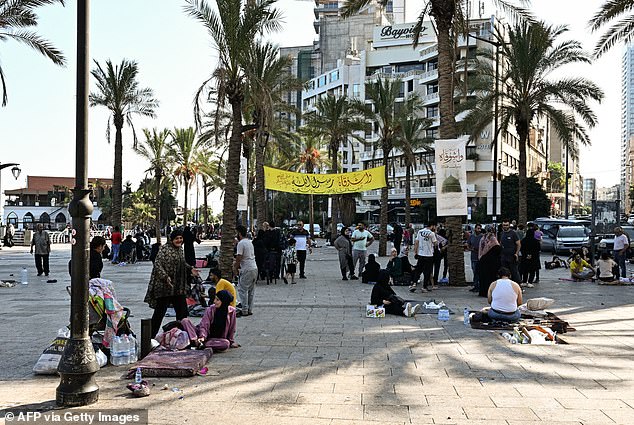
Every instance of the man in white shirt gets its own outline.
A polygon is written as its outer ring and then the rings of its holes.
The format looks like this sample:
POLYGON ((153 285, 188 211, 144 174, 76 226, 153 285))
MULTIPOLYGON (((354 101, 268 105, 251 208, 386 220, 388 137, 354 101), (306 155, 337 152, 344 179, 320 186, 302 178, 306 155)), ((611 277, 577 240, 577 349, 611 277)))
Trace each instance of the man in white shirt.
POLYGON ((353 243, 352 248, 353 267, 352 274, 354 271, 354 267, 355 269, 358 261, 359 263, 358 273, 357 276, 361 276, 365 266, 367 249, 372 243, 374 239, 371 233, 365 229, 364 223, 359 223, 357 228, 353 233, 350 240, 353 243))
POLYGON ((247 233, 246 227, 239 225, 236 230, 238 241, 236 255, 233 265, 234 275, 239 275, 238 292, 242 306, 242 310, 237 312, 237 317, 252 315, 253 302, 256 283, 258 275, 258 271, 257 264, 255 260, 254 248, 252 242, 246 237, 247 233))
POLYGON ((312 255, 312 242, 308 231, 304 229, 304 224, 301 220, 297 222, 296 228, 291 231, 290 234, 296 241, 296 245, 295 247, 297 259, 299 263, 299 279, 306 279, 305 270, 305 264, 307 256, 307 250, 309 250, 312 255))
POLYGON ((420 292, 429 292, 434 262, 434 251, 438 244, 435 232, 435 223, 430 223, 425 226, 425 228, 417 232, 414 246, 415 258, 418 260, 414 270, 412 284, 409 288, 410 292, 415 292, 419 278, 423 274, 423 286, 420 292))
POLYGON ((629 240, 626 234, 624 234, 622 227, 615 227, 614 232, 615 232, 614 249, 614 257, 615 261, 619 266, 620 273, 620 277, 627 277, 626 261, 627 251, 629 247, 629 240))

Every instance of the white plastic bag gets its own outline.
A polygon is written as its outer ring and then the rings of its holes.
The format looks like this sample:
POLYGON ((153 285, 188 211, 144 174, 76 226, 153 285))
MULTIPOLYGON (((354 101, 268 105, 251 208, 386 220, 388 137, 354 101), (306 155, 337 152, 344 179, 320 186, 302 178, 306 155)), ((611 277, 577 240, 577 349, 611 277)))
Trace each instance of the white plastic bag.
POLYGON ((95 353, 97 362, 100 368, 104 367, 108 362, 108 360, 107 356, 99 349, 95 351, 95 353))
POLYGON ((32 371, 36 374, 57 374, 57 369, 67 342, 70 337, 70 331, 66 328, 62 328, 58 330, 58 335, 49 346, 47 349, 45 349, 34 366, 32 371))

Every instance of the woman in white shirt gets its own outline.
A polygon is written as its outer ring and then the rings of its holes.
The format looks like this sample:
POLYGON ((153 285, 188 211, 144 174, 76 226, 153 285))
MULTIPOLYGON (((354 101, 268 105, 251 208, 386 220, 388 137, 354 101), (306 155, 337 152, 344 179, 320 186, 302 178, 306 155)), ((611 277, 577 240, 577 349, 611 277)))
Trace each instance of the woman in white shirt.
POLYGON ((495 281, 490 285, 488 293, 488 301, 491 306, 488 312, 489 319, 507 322, 516 322, 521 318, 521 314, 518 308, 522 303, 522 291, 520 285, 509 279, 511 273, 508 268, 503 267, 498 270, 499 279, 495 281))
POLYGON ((600 280, 606 282, 610 282, 615 280, 614 270, 617 265, 615 261, 609 257, 609 253, 605 252, 601 254, 601 258, 597 262, 597 270, 596 272, 600 280))

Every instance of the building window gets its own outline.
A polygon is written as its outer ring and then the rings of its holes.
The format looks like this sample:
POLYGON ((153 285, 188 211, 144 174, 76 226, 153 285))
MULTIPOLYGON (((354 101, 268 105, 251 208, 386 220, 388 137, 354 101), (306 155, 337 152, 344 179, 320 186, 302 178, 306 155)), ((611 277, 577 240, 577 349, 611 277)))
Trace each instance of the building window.
POLYGON ((429 61, 427 64, 427 71, 430 71, 438 69, 438 61, 436 60, 432 61, 429 61))
POLYGON ((439 114, 439 106, 437 105, 435 106, 427 107, 427 118, 434 118, 438 116, 439 114))
POLYGON ((438 84, 436 83, 434 84, 428 84, 427 87, 427 94, 430 95, 428 94, 438 93, 438 84))
POLYGON ((353 84, 353 97, 359 97, 360 95, 360 84, 353 84))
POLYGON ((414 80, 409 80, 407 83, 407 91, 410 93, 414 91, 414 80))
POLYGON ((326 75, 319 77, 318 82, 318 87, 321 87, 325 85, 326 83, 326 75))
POLYGON ((405 84, 403 81, 400 85, 399 93, 398 96, 399 98, 403 98, 405 95, 405 84))

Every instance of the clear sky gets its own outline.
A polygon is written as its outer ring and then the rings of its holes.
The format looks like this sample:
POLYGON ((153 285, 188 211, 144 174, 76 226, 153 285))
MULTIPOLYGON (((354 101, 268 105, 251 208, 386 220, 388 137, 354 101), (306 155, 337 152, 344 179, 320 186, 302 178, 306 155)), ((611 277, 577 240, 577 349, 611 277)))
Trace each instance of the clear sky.
MULTIPOLYGON (((75 37, 76 1, 68 1, 66 7, 50 6, 39 10, 40 22, 37 32, 63 50, 68 60, 67 68, 57 67, 45 58, 24 46, 12 42, 0 44, 0 57, 8 86, 9 104, 0 110, 0 162, 20 162, 23 174, 16 183, 8 170, 3 172, 2 189, 24 187, 26 175, 72 176, 74 172, 74 151, 75 37)), ((135 125, 139 135, 143 127, 174 128, 194 125, 192 107, 195 90, 214 70, 215 56, 210 37, 201 25, 183 13, 181 0, 93 0, 91 12, 91 57, 101 62, 108 58, 117 64, 123 58, 136 60, 139 65, 141 86, 152 88, 160 102, 157 120, 136 118, 135 125)), ((590 77, 603 88, 606 94, 605 102, 595 108, 600 124, 592 131, 593 146, 582 149, 582 173, 584 177, 595 177, 601 187, 616 184, 619 178, 621 45, 590 66, 568 68, 569 73, 590 77)), ((599 2, 571 0, 532 0, 532 9, 536 15, 551 23, 570 25, 569 37, 583 41, 585 48, 592 49, 596 37, 587 31, 587 22, 599 2)), ((316 34, 312 27, 314 1, 280 0, 278 4, 285 14, 284 31, 270 37, 282 46, 311 44, 316 34)), ((111 177, 113 168, 113 144, 108 144, 106 138, 107 110, 91 107, 89 119, 89 176, 103 178, 111 177)), ((132 138, 131 131, 127 126, 124 130, 124 181, 131 180, 135 189, 147 165, 131 151, 132 138)), ((408 15, 414 19, 422 0, 409 0, 408 15)), ((221 204, 215 196, 214 212, 221 212, 221 204)), ((475 9, 478 0, 472 0, 475 9)))

